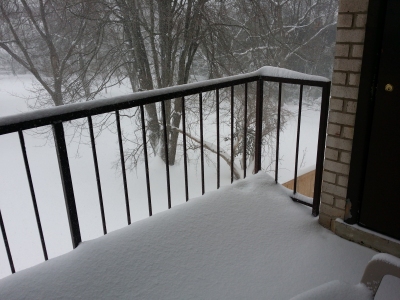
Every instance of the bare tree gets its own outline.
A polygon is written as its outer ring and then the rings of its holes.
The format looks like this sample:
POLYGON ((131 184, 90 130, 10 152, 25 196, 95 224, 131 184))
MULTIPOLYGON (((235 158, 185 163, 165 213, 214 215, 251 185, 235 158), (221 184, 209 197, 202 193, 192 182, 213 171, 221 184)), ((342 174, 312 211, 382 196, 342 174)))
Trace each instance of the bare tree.
POLYGON ((335 39, 335 33, 337 2, 332 0, 301 0, 297 1, 279 0, 270 0, 264 1, 254 0, 217 1, 213 4, 216 8, 207 11, 207 23, 211 29, 206 36, 209 42, 201 44, 201 56, 209 66, 210 76, 218 76, 243 72, 248 72, 266 65, 288 68, 298 71, 326 76, 330 76, 333 54, 333 46, 335 39))
POLYGON ((107 61, 111 61, 106 54, 102 57, 100 50, 103 38, 102 23, 90 20, 81 16, 93 16, 97 14, 96 3, 90 0, 82 1, 50 1, 40 0, 36 2, 24 0, 17 1, 5 0, 0 2, 0 15, 1 19, 0 32, 0 46, 16 61, 32 74, 40 84, 37 91, 37 107, 54 105, 58 106, 79 101, 92 100, 105 84, 104 80, 98 85, 99 72, 101 72, 104 79, 104 72, 107 61), (90 86, 99 85, 91 92, 90 86), (97 61, 97 67, 93 67, 93 61, 97 61))
MULTIPOLYGON (((120 52, 125 62, 123 66, 132 86, 132 91, 149 90, 180 84, 188 83, 193 60, 198 48, 204 32, 202 24, 202 12, 208 0, 152 0, 140 1, 116 0, 104 3, 112 12, 110 20, 114 27, 120 48, 120 52)), ((166 114, 167 132, 169 143, 169 162, 172 166, 175 162, 178 137, 179 133, 174 128, 180 127, 182 106, 180 98, 166 102, 166 114)), ((165 161, 162 139, 163 135, 159 110, 155 104, 147 104, 146 108, 147 116, 147 126, 150 133, 149 140, 154 153, 160 155, 165 161)))
MULTIPOLYGON (((134 1, 115 0, 112 7, 113 16, 120 26, 118 30, 124 32, 120 36, 123 53, 126 57, 126 71, 131 80, 133 92, 142 89, 146 90, 194 81, 195 75, 211 78, 251 71, 265 65, 271 65, 289 68, 311 73, 329 74, 329 69, 321 65, 325 57, 330 57, 334 40, 335 12, 336 7, 333 0, 269 1, 250 0, 242 1, 158 1, 154 0, 134 1)), ((180 99, 175 99, 166 103, 166 116, 169 145, 169 163, 174 165, 180 125, 182 105, 180 99)), ((164 158, 162 129, 159 108, 154 104, 146 106, 147 116, 147 124, 150 134, 150 142, 155 153, 164 158)), ((272 134, 276 128, 273 115, 276 111, 276 103, 267 93, 266 98, 263 135, 267 144, 271 144, 274 138, 272 134)), ((243 123, 238 117, 235 121, 235 156, 242 155, 243 123)), ((252 137, 252 125, 255 121, 253 107, 249 107, 249 119, 250 129, 248 138, 252 137)), ((243 99, 235 96, 235 111, 242 111, 243 99)), ((198 139, 192 131, 187 136, 196 143, 198 139)), ((282 122, 290 113, 284 111, 282 122)), ((138 154, 135 148, 128 152, 138 154)), ((248 154, 248 158, 252 158, 252 149, 248 154)))

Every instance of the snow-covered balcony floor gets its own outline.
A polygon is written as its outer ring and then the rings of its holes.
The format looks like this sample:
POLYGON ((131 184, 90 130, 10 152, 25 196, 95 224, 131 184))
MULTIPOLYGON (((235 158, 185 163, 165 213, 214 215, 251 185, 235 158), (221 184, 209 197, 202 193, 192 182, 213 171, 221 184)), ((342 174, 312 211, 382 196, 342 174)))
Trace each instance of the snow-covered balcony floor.
POLYGON ((360 281, 365 266, 376 252, 340 238, 319 225, 317 218, 311 217, 311 208, 292 202, 286 189, 274 183, 268 175, 258 174, 190 201, 97 239, 85 242, 71 252, 0 280, 0 299, 288 299, 311 288, 336 279, 354 284, 360 281))

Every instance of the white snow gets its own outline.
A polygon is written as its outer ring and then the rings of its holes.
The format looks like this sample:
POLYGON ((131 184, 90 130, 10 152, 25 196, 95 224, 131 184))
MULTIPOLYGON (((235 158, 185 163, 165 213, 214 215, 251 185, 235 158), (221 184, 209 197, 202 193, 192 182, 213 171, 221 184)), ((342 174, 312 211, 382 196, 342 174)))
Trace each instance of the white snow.
POLYGON ((319 225, 317 219, 312 217, 310 208, 292 202, 280 185, 276 185, 268 175, 258 174, 212 192, 149 218, 94 240, 82 243, 78 248, 66 254, 2 279, 0 283, 0 299, 63 299, 70 298, 93 299, 251 299, 287 299, 324 283, 337 279, 354 284, 359 282, 364 268, 375 252, 371 250, 339 238, 319 225))
POLYGON ((336 280, 322 285, 295 297, 290 300, 320 300, 324 299, 335 300, 373 300, 372 292, 363 284, 353 285, 347 284, 336 280))
POLYGON ((384 253, 378 253, 380 254, 376 254, 373 258, 373 260, 378 260, 386 262, 398 268, 400 268, 400 259, 391 255, 384 253))
POLYGON ((294 71, 288 69, 269 66, 266 66, 261 68, 257 71, 253 73, 257 73, 262 76, 278 77, 292 79, 307 80, 314 81, 329 82, 330 80, 324 77, 315 75, 311 75, 294 71))

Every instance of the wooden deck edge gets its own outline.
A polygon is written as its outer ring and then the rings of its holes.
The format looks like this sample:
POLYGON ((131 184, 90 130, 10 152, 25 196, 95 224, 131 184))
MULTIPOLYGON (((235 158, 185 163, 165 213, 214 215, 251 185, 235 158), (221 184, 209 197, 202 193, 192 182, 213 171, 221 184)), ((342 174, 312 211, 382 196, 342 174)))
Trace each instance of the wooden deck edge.
MULTIPOLYGON (((298 192, 308 197, 312 198, 314 193, 315 175, 315 168, 314 170, 306 172, 307 173, 302 174, 297 177, 297 192, 298 192)), ((293 190, 294 186, 294 179, 292 179, 284 183, 282 183, 282 185, 289 189, 293 190)))

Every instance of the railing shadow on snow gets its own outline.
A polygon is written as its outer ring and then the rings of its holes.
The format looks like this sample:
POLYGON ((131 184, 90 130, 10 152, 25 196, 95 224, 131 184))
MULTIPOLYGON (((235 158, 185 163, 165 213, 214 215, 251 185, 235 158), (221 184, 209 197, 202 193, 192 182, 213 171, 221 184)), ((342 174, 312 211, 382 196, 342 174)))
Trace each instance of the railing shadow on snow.
MULTIPOLYGON (((309 75, 280 68, 270 67, 264 67, 251 73, 149 91, 140 92, 124 96, 73 104, 34 111, 17 115, 0 118, 0 135, 18 132, 37 224, 43 252, 44 260, 48 259, 32 178, 26 151, 23 131, 48 125, 52 126, 71 236, 74 249, 82 242, 65 138, 63 123, 69 121, 81 118, 87 118, 91 143, 102 219, 103 233, 107 234, 99 172, 93 127, 92 116, 111 112, 115 113, 117 128, 128 226, 131 222, 128 192, 119 111, 125 109, 136 107, 140 109, 144 150, 149 216, 152 214, 151 192, 149 178, 147 147, 145 128, 144 105, 152 103, 161 103, 163 135, 166 163, 166 175, 168 198, 168 208, 171 208, 171 198, 168 156, 168 139, 166 133, 165 101, 178 98, 182 98, 182 124, 185 179, 185 188, 186 202, 189 198, 188 191, 187 154, 185 116, 185 97, 199 94, 200 136, 199 141, 201 153, 201 173, 202 191, 204 195, 204 152, 203 129, 202 93, 214 91, 216 95, 217 141, 216 151, 220 154, 219 109, 219 89, 230 88, 231 120, 233 120, 234 96, 234 86, 244 85, 244 149, 246 149, 248 83, 256 83, 256 105, 254 167, 254 174, 261 170, 262 152, 263 107, 264 97, 264 82, 274 82, 279 84, 276 140, 275 181, 278 182, 279 141, 282 105, 282 84, 292 84, 300 86, 299 101, 293 195, 292 200, 312 207, 312 215, 317 216, 319 212, 323 164, 330 90, 330 81, 324 77, 309 75), (296 192, 299 151, 301 117, 304 86, 317 87, 322 88, 320 117, 316 164, 314 195, 312 205, 298 197, 296 192)), ((0 209, 0 226, 10 266, 11 272, 15 273, 14 265, 0 209)), ((231 138, 231 183, 234 177, 233 171, 234 155, 233 144, 234 138, 231 138)), ((220 155, 217 155, 217 189, 220 185, 220 155)), ((230 121, 230 137, 234 136, 234 122, 230 121)), ((246 150, 242 153, 246 157, 246 150)))

